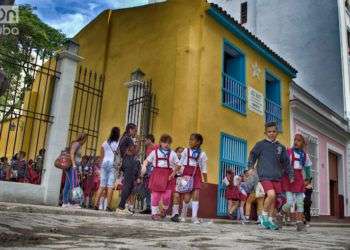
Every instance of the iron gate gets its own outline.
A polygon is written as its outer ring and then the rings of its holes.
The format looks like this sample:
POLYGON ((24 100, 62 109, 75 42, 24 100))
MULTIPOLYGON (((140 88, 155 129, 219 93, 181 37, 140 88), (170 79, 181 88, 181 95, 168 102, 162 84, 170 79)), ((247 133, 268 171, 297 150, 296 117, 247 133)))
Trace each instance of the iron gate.
POLYGON ((88 137, 87 141, 82 149, 82 155, 96 156, 97 147, 100 124, 100 120, 104 85, 104 76, 84 67, 80 66, 77 73, 74 89, 73 104, 70 124, 68 145, 81 133, 86 133, 88 137))
POLYGON ((5 73, 10 82, 10 87, 0 99, 0 157, 4 156, 9 158, 22 150, 26 155, 26 159, 33 159, 37 156, 40 149, 45 147, 48 128, 54 118, 50 115, 51 101, 55 83, 61 74, 57 70, 56 58, 51 52, 34 48, 26 50, 25 56, 21 57, 13 55, 0 49, 0 66, 5 73))
POLYGON ((141 138, 141 153, 140 158, 143 160, 145 156, 145 152, 144 141, 145 137, 153 131, 153 123, 155 115, 158 114, 158 110, 155 106, 156 97, 154 93, 152 93, 152 79, 147 81, 139 81, 137 84, 133 85, 132 90, 131 97, 129 100, 128 107, 127 122, 136 124, 138 127, 138 131, 141 138))

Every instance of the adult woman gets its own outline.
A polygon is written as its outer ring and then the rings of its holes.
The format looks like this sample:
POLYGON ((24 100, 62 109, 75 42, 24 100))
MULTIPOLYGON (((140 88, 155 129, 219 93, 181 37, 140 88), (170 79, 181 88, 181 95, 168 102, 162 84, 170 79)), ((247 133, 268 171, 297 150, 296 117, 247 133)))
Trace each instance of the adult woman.
MULTIPOLYGON (((71 205, 69 202, 70 194, 73 188, 77 185, 78 181, 77 179, 78 177, 78 168, 81 164, 81 155, 80 150, 87 140, 87 134, 83 133, 78 136, 76 140, 71 143, 70 150, 70 156, 72 164, 72 167, 68 168, 66 171, 66 176, 64 188, 63 193, 63 202, 62 207, 70 207, 71 205)), ((80 208, 80 204, 75 204, 75 207, 80 208)))
POLYGON ((116 168, 117 166, 114 165, 114 161, 116 156, 116 154, 118 147, 118 142, 120 135, 120 129, 117 127, 113 127, 110 134, 109 138, 102 144, 101 149, 101 160, 102 160, 100 176, 100 186, 98 190, 95 202, 94 209, 98 210, 100 199, 103 192, 107 189, 107 206, 106 211, 113 211, 110 207, 110 203, 112 198, 113 191, 113 187, 115 182, 116 168))
POLYGON ((125 209, 125 205, 128 199, 131 194, 134 187, 134 182, 138 177, 140 173, 141 163, 136 159, 139 149, 139 145, 135 145, 133 138, 135 138, 137 133, 137 125, 130 123, 127 124, 125 132, 120 140, 119 144, 119 148, 121 155, 122 159, 122 163, 121 170, 124 176, 124 181, 121 195, 121 199, 118 207, 116 212, 122 214, 129 213, 129 209, 125 209))

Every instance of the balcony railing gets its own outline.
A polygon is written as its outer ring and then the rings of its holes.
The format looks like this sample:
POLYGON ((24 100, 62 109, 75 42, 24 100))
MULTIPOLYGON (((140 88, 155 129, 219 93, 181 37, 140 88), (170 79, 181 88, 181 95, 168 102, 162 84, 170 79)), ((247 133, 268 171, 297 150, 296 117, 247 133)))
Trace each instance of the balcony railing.
POLYGON ((244 84, 225 73, 221 73, 223 74, 222 98, 223 105, 236 111, 243 114, 246 114, 246 88, 245 84, 244 84))
POLYGON ((266 99, 266 103, 265 114, 266 122, 276 122, 278 131, 282 131, 282 110, 281 105, 278 104, 268 99, 266 99))

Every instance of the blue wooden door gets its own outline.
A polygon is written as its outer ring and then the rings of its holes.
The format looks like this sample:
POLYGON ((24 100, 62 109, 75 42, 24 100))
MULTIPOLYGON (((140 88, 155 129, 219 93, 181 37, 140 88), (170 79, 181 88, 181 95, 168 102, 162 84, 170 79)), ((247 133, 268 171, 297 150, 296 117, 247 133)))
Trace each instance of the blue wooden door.
POLYGON ((222 182, 225 176, 226 171, 229 169, 233 170, 235 174, 242 174, 246 168, 247 156, 247 144, 246 140, 241 139, 224 133, 221 134, 220 157, 220 161, 218 183, 217 208, 217 216, 223 216, 227 215, 227 202, 225 198, 225 188, 222 182))

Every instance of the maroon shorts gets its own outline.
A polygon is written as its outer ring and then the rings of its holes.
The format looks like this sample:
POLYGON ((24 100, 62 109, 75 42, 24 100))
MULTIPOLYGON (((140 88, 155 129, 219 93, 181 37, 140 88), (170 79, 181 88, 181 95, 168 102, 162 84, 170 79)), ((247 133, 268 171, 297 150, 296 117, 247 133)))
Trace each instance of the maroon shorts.
POLYGON ((265 193, 270 190, 274 190, 276 194, 282 193, 282 186, 281 181, 277 181, 263 180, 265 181, 261 181, 261 183, 264 189, 265 193))

